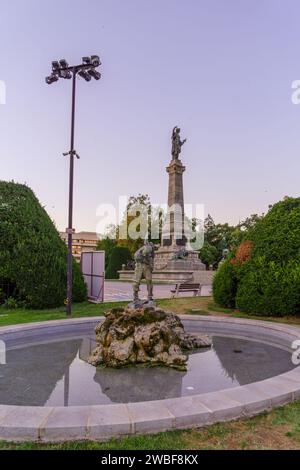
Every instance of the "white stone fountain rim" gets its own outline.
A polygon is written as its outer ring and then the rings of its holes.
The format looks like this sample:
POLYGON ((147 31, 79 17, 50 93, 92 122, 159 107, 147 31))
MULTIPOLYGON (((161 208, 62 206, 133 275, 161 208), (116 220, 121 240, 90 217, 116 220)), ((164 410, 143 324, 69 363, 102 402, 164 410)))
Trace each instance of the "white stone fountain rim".
MULTIPOLYGON (((254 415, 261 412, 287 403, 300 397, 300 365, 289 372, 258 382, 229 389, 186 397, 125 404, 58 407, 44 407, 0 405, 0 440, 21 441, 60 441, 93 439, 102 440, 125 435, 160 432, 170 430, 197 427, 254 415)), ((183 315, 181 317, 188 331, 201 331, 210 330, 217 334, 234 335, 275 343, 279 346, 292 350, 291 344, 296 340, 300 340, 300 329, 282 324, 262 321, 210 316, 183 315)), ((0 327, 0 340, 2 335, 33 331, 38 332, 44 329, 53 329, 93 323, 103 320, 103 317, 88 317, 76 319, 60 320, 10 326, 0 327)))

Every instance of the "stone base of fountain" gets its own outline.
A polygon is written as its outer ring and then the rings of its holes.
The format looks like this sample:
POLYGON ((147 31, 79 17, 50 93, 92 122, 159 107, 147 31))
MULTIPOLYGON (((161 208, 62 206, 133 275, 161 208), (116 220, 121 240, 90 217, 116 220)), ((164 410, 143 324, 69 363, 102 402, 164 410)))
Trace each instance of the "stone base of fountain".
POLYGON ((105 313, 105 321, 99 324, 96 328, 97 347, 93 352, 89 360, 92 365, 97 366, 102 365, 117 368, 130 365, 141 364, 155 366, 166 366, 185 371, 188 358, 186 351, 201 348, 207 348, 211 346, 211 340, 207 335, 186 333, 179 317, 176 315, 154 307, 143 307, 134 309, 127 307, 125 308, 115 308, 105 313))

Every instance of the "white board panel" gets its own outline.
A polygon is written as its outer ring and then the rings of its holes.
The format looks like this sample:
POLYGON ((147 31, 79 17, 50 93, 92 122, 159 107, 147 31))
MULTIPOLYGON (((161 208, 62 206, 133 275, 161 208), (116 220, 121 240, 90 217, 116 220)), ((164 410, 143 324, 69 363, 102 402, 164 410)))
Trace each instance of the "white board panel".
POLYGON ((102 302, 104 298, 104 292, 105 270, 105 251, 93 251, 91 252, 82 252, 81 257, 81 267, 84 278, 87 286, 89 299, 98 302, 102 302))

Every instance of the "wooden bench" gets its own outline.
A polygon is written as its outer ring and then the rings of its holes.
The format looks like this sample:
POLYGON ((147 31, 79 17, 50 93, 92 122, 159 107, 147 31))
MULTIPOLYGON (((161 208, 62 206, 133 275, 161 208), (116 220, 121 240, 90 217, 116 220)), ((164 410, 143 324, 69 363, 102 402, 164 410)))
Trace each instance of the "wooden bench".
POLYGON ((178 296, 179 293, 193 292, 194 296, 198 296, 201 295, 201 291, 202 285, 199 283, 190 283, 187 282, 183 283, 177 283, 174 289, 171 289, 172 296, 173 298, 178 296))

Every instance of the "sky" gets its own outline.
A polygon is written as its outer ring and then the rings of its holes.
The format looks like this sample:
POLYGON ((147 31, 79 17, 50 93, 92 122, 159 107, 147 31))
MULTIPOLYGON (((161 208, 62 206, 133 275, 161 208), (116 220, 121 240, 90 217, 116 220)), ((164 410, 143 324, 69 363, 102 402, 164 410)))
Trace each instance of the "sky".
POLYGON ((75 161, 74 206, 74 226, 76 230, 96 231, 97 207, 102 204, 118 204, 119 196, 148 193, 153 203, 162 204, 167 200, 167 174, 165 170, 171 158, 171 131, 178 124, 187 140, 182 153, 182 160, 186 166, 184 177, 185 203, 204 204, 206 214, 210 213, 217 222, 237 223, 251 214, 266 212, 269 206, 286 196, 299 197, 300 159, 300 106, 292 103, 292 82, 300 79, 300 4, 298 0, 55 0, 50 2, 38 0, 1 0, 0 29, 0 79, 6 85, 6 104, 0 104, 0 137, 1 179, 29 184, 59 229, 64 230, 67 225, 68 191, 68 159, 61 154, 69 150, 70 130, 71 83, 64 79, 48 87, 44 78, 50 73, 52 60, 64 58, 71 64, 81 63, 81 57, 97 53, 102 59, 102 80, 88 83, 78 79, 75 147, 82 159, 75 161))

